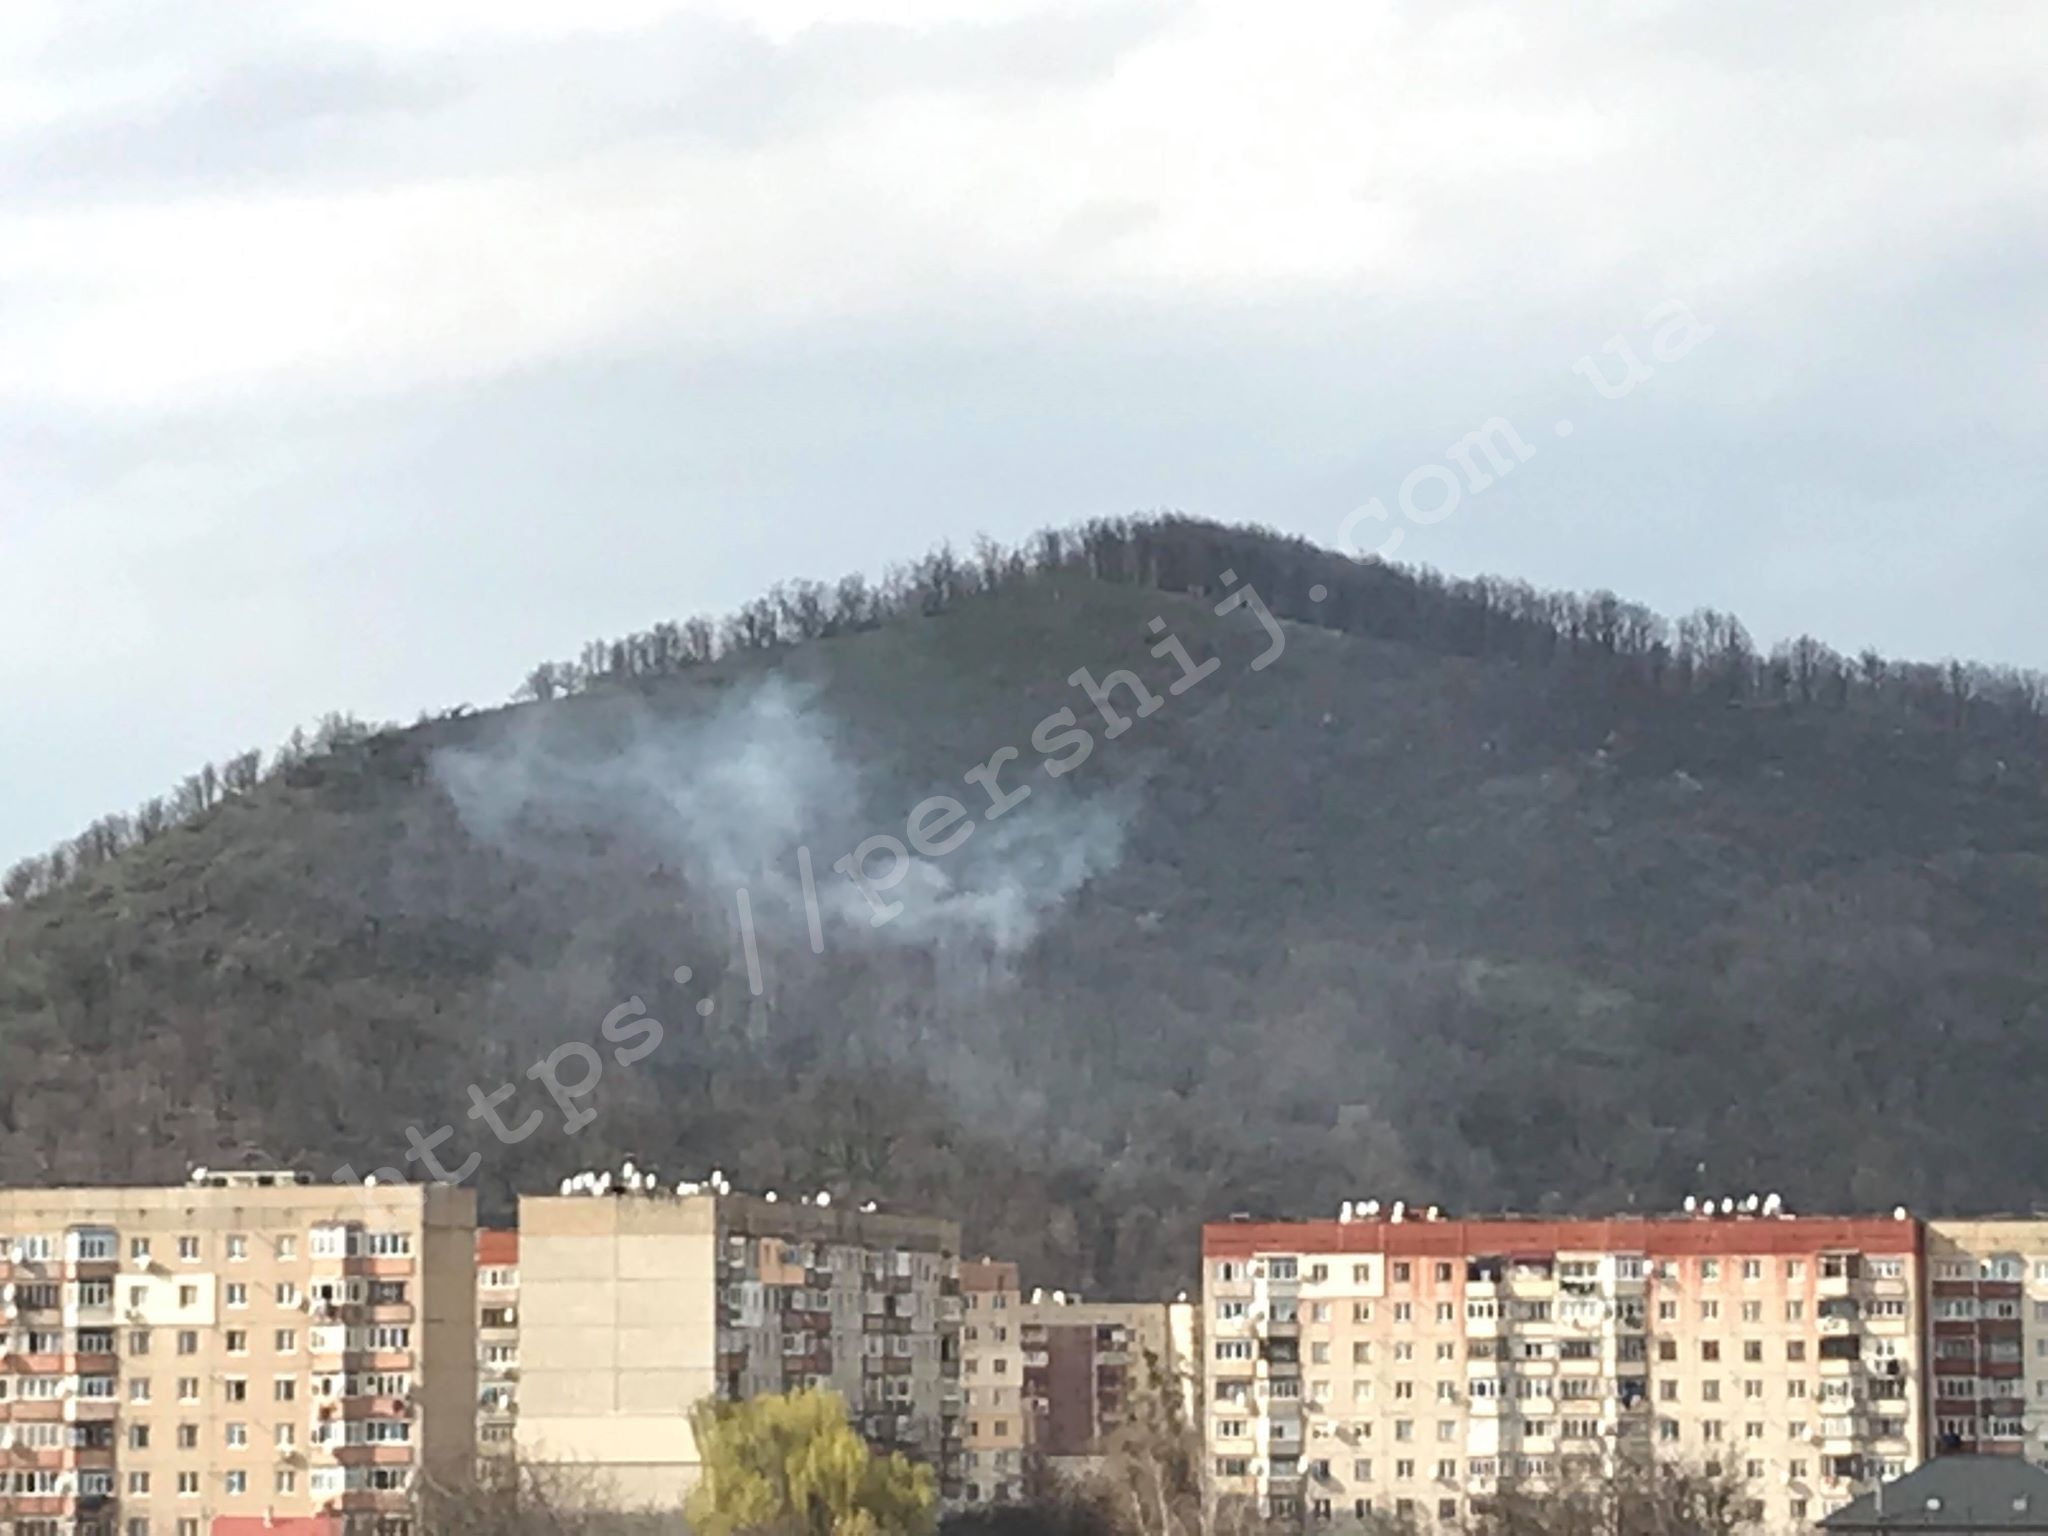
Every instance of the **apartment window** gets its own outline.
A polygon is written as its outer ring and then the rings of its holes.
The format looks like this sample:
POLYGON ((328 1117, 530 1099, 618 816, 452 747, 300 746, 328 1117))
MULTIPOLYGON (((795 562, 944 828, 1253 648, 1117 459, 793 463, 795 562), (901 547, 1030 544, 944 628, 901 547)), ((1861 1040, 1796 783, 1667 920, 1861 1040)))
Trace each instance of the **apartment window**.
POLYGON ((1674 1362, 1678 1359, 1677 1341, 1669 1338, 1658 1339, 1658 1360, 1666 1362, 1674 1362))
POLYGON ((1786 1359, 1790 1362, 1800 1362, 1806 1358, 1806 1344, 1804 1340, 1789 1340, 1786 1346, 1786 1359))
POLYGON ((1760 1379, 1751 1378, 1744 1381, 1744 1398, 1753 1400, 1762 1398, 1764 1394, 1764 1382, 1760 1379))
POLYGON ((198 1349, 198 1334, 196 1330, 180 1330, 177 1335, 177 1353, 182 1356, 186 1356, 196 1354, 198 1349))
POLYGON ((246 1423, 230 1422, 224 1426, 225 1444, 230 1448, 246 1448, 248 1440, 246 1423))
POLYGON ((225 1475, 224 1484, 225 1492, 232 1497, 247 1493, 247 1472, 237 1469, 228 1471, 225 1475))
POLYGON ((225 1331, 225 1347, 229 1354, 247 1354, 247 1330, 231 1329, 225 1331))
POLYGON ((178 1238, 178 1256, 181 1261, 196 1262, 200 1257, 200 1239, 195 1235, 183 1235, 178 1238))
POLYGON ((1398 1480, 1411 1480, 1414 1476, 1415 1462, 1411 1459, 1397 1459, 1395 1464, 1396 1470, 1395 1475, 1398 1480))
POLYGON ((1352 1480, 1359 1482, 1371 1481, 1373 1477, 1373 1465, 1371 1459, 1367 1458, 1354 1459, 1352 1471, 1352 1480))
POLYGON ((1441 1302, 1436 1305, 1436 1321, 1440 1324, 1447 1324, 1454 1321, 1454 1304, 1447 1302, 1441 1302))
POLYGON ((1330 1345, 1326 1342, 1313 1342, 1311 1346, 1311 1364, 1328 1364, 1330 1359, 1330 1345))
POLYGON ((129 1391, 128 1396, 131 1403, 142 1404, 150 1401, 150 1382, 148 1378, 132 1378, 128 1382, 129 1391))
POLYGON ((1223 1299, 1218 1302, 1217 1314, 1219 1319, 1223 1321, 1239 1320, 1246 1317, 1248 1310, 1248 1303, 1240 1299, 1223 1299))
POLYGON ((1412 1321, 1412 1307, 1410 1303, 1404 1302, 1396 1302, 1394 1310, 1394 1322, 1399 1323, 1407 1323, 1412 1321))
POLYGON ((288 1450, 296 1445, 296 1432, 294 1423, 284 1422, 275 1425, 274 1442, 277 1449, 288 1450))
POLYGON ((1373 1305, 1369 1302, 1354 1302, 1352 1312, 1354 1322, 1371 1322, 1373 1318, 1373 1305))
POLYGON ((247 1379, 240 1377, 227 1377, 222 1380, 223 1400, 230 1402, 241 1402, 247 1400, 247 1379))
POLYGON ((132 1357, 146 1356, 149 1352, 150 1336, 148 1330, 130 1330, 127 1340, 127 1353, 132 1357))
POLYGON ((1720 1442, 1723 1437, 1723 1425, 1721 1421, 1715 1420, 1706 1420, 1701 1423, 1702 1438, 1709 1442, 1720 1442))
POLYGON ((286 1495, 296 1493, 296 1472, 292 1469, 277 1469, 274 1478, 274 1488, 276 1493, 286 1495))
POLYGON ((246 1283, 234 1282, 225 1286, 225 1304, 230 1307, 239 1308, 246 1307, 248 1303, 246 1283))
POLYGON ((131 1450, 146 1450, 150 1443, 150 1426, 146 1423, 133 1423, 127 1426, 127 1444, 131 1450))
POLYGON ((1702 1400, 1708 1402, 1718 1402, 1720 1398, 1720 1381, 1712 1379, 1702 1382, 1702 1400))
POLYGON ((147 1263, 151 1253, 151 1246, 149 1237, 136 1236, 130 1239, 129 1252, 131 1261, 147 1263))
POLYGON ((1743 1344, 1743 1358, 1745 1362, 1756 1363, 1761 1362, 1763 1355, 1763 1346, 1761 1340, 1745 1340, 1743 1344))
POLYGON ((1395 1439, 1400 1442, 1413 1441, 1413 1421, 1406 1419, 1395 1420, 1395 1439))
MULTIPOLYGON (((1217 1262, 1214 1268, 1214 1275, 1217 1282, 1228 1283, 1235 1282, 1243 1278, 1242 1266, 1238 1261, 1224 1260, 1217 1262)), ((978 1309, 979 1297, 970 1293, 967 1299, 969 1308, 978 1309)))
POLYGON ((1354 1264, 1352 1271, 1352 1277, 1353 1283, 1362 1285, 1371 1283, 1371 1265, 1366 1263, 1354 1264))
POLYGON ((1668 1378, 1663 1378, 1658 1381, 1658 1400, 1666 1402, 1676 1402, 1679 1397, 1679 1382, 1668 1378))
POLYGON ((1717 1259, 1707 1258, 1700 1261, 1700 1269, 1701 1279, 1710 1281, 1720 1279, 1720 1265, 1717 1259))
POLYGON ((198 1287, 194 1285, 181 1285, 178 1289, 178 1304, 181 1309, 190 1309, 198 1304, 198 1287))
POLYGON ((199 1398, 199 1379, 195 1377, 180 1377, 177 1384, 178 1397, 181 1402, 196 1402, 199 1398))
POLYGON ((294 1329, 285 1328, 276 1330, 274 1334, 274 1352, 281 1354, 295 1353, 297 1348, 297 1335, 294 1329))
POLYGON ((245 1261, 248 1254, 248 1241, 245 1234, 229 1234, 225 1240, 225 1256, 230 1261, 245 1261))
POLYGON ((1746 1281, 1753 1281, 1760 1280, 1762 1272, 1762 1260, 1754 1258, 1750 1258, 1742 1260, 1742 1278, 1746 1281))
POLYGON ((1658 1321, 1663 1322, 1675 1322, 1677 1318, 1677 1304, 1675 1300, 1664 1299, 1658 1302, 1658 1321))
POLYGON ((177 1536, 199 1536, 199 1520, 191 1518, 184 1518, 177 1521, 176 1528, 177 1536))
POLYGON ((176 1474, 177 1482, 177 1493, 181 1496, 196 1496, 199 1491, 199 1474, 195 1471, 181 1471, 176 1474))
POLYGON ((198 1442, 198 1429, 196 1424, 182 1423, 176 1427, 175 1439, 177 1447, 182 1450, 196 1449, 198 1442))
POLYGON ((1741 1303, 1740 1314, 1742 1322, 1746 1324, 1752 1324, 1761 1322, 1762 1305, 1760 1301, 1750 1300, 1741 1303))
POLYGON ((273 1383, 273 1400, 279 1402, 290 1402, 296 1399, 296 1379, 291 1376, 277 1376, 273 1383))
POLYGON ((1352 1346, 1352 1361, 1354 1365, 1362 1365, 1371 1363, 1372 1357, 1372 1345, 1370 1341, 1355 1341, 1352 1346))
POLYGON ((131 1471, 127 1478, 127 1491, 130 1496, 146 1496, 150 1490, 150 1474, 146 1471, 131 1471))
POLYGON ((1713 1321, 1719 1318, 1719 1300, 1704 1300, 1699 1303, 1699 1316, 1701 1321, 1713 1321))
POLYGON ((288 1234, 277 1237, 275 1245, 275 1255, 277 1259, 288 1261, 296 1258, 297 1246, 296 1236, 288 1234))
POLYGON ((1413 1382, 1405 1380, 1395 1382, 1395 1400, 1410 1400, 1414 1397, 1413 1382))
POLYGON ((1720 1345, 1718 1341, 1708 1340, 1701 1343, 1701 1359, 1706 1362, 1717 1362, 1720 1358, 1720 1345))
POLYGON ((1803 1399, 1807 1397, 1807 1382, 1802 1379, 1792 1379, 1787 1381, 1787 1396, 1791 1399, 1803 1399))
POLYGON ((1802 1300, 1795 1299, 1786 1301, 1785 1308, 1785 1320, 1789 1323, 1796 1323, 1804 1320, 1804 1304, 1802 1300))
POLYGON ((297 1286, 292 1281, 279 1281, 275 1287, 275 1296, 278 1306, 294 1306, 298 1304, 299 1294, 297 1286))

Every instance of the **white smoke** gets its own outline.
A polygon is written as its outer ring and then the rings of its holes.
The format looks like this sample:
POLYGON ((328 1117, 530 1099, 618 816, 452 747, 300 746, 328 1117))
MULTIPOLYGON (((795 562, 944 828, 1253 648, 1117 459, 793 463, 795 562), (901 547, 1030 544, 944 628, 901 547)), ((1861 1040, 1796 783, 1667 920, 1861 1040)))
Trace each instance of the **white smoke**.
MULTIPOLYGON (((616 841, 680 872, 698 900, 730 907, 735 890, 746 889, 756 923, 786 938, 804 934, 815 910, 829 946, 931 946, 1008 959, 1031 945, 1047 917, 1091 879, 1115 868, 1122 856, 1131 806, 1126 792, 1062 796, 1055 782, 1014 762, 1005 778, 1032 787, 1032 796, 992 822, 982 819, 988 797, 960 778, 974 763, 919 765, 930 786, 913 794, 883 787, 845 744, 845 735, 811 690, 770 678, 691 716, 659 716, 639 700, 577 700, 564 707, 519 712, 487 743, 436 752, 431 769, 471 836, 542 865, 575 858, 594 836, 616 841), (975 830, 958 849, 936 858, 912 854, 900 880, 876 897, 902 909, 878 925, 875 903, 833 865, 872 836, 905 839, 905 817, 926 794, 953 794, 967 809, 975 830), (807 897, 796 853, 810 851, 816 904, 807 897)), ((876 852, 867 871, 878 878, 891 859, 876 852)))

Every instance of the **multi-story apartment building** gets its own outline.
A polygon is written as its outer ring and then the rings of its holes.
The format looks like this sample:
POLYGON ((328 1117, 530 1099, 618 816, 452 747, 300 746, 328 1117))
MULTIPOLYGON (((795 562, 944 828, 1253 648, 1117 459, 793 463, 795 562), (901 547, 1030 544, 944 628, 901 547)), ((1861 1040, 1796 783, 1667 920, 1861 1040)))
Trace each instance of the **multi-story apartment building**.
POLYGON ((476 1233, 478 1386, 477 1435, 479 1454, 485 1456, 508 1455, 513 1452, 519 1366, 518 1306, 519 1302, 518 1239, 517 1229, 481 1228, 476 1233))
POLYGON ((520 1206, 521 1373, 517 1444, 537 1464, 569 1466, 601 1483, 594 1495, 615 1507, 673 1511, 696 1481, 698 1457, 684 1414, 699 1401, 805 1388, 832 1389, 845 1399, 858 1427, 878 1448, 903 1450, 936 1467, 946 1494, 956 1495, 960 1445, 958 1228, 948 1221, 708 1193, 525 1197, 520 1206))
POLYGON ((1030 1413, 1024 1400, 1025 1356, 1022 1332, 1023 1301, 1017 1264, 984 1258, 959 1264, 963 1320, 960 1345, 964 1416, 962 1496, 968 1503, 997 1502, 1022 1497, 1030 1413))
POLYGON ((1911 1220, 1715 1217, 1685 1219, 1229 1222, 1204 1228, 1205 1433, 1215 1490, 1281 1515, 1333 1520, 1379 1513, 1449 1519, 1504 1488, 1539 1489, 1572 1472, 1609 1470, 1621 1456, 1663 1456, 1744 1479, 1767 1529, 1803 1528, 1882 1475, 1899 1475, 1924 1454, 1923 1366, 1915 1313, 1921 1278, 1922 1228, 1911 1220))
POLYGON ((2011 1219, 1929 1221, 1927 1228, 1928 1407, 1932 1451, 2016 1455, 2048 1463, 2048 1221, 2011 1219))
POLYGON ((184 1187, 0 1190, 0 1457, 0 1530, 25 1536, 195 1536, 259 1525, 384 1536, 411 1531, 416 1480, 423 1475, 461 1477, 473 1462, 475 1425, 474 1196, 448 1186, 318 1186, 296 1174, 200 1174, 184 1187))
POLYGON ((966 1405, 964 1496, 968 1502, 1001 1502, 1023 1496, 1026 1458, 1039 1459, 1056 1472, 1078 1473, 1098 1458, 1103 1437, 1122 1421, 1133 1393, 1154 1389, 1170 1393, 1184 1411, 1193 1405, 1192 1305, 1129 1302, 1089 1302, 1059 1294, 1021 1293, 1016 1264, 985 1259, 962 1263, 962 1382, 966 1405))

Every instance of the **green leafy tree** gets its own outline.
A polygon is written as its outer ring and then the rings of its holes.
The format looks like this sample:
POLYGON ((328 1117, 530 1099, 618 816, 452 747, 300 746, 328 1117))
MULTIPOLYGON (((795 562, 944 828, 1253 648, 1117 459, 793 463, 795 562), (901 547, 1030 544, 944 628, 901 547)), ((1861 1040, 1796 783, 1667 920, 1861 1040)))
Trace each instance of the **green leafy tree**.
POLYGON ((686 1505, 686 1516, 696 1536, 929 1536, 935 1528, 936 1487, 930 1470, 899 1455, 877 1456, 850 1425, 843 1400, 831 1392, 807 1391, 759 1396, 740 1403, 706 1401, 693 1410, 691 1420, 704 1470, 686 1505))

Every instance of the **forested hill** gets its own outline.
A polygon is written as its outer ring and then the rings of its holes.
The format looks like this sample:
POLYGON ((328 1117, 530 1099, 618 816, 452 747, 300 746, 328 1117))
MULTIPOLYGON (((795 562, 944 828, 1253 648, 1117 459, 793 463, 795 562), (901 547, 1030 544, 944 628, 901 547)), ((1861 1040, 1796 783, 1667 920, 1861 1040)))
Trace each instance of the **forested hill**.
MULTIPOLYGON (((1792 1206, 2026 1207, 2048 1170, 2048 811, 2044 811, 2043 690, 2036 678, 1965 666, 1841 658, 1812 641, 1761 654, 1726 616, 1674 624, 1610 597, 1446 581, 1268 535, 1169 519, 1102 524, 965 560, 941 552, 875 582, 783 587, 721 625, 692 620, 533 670, 525 703, 362 731, 338 720, 271 760, 252 754, 6 878, 0 911, 0 1180, 180 1179, 190 1163, 402 1164, 409 1129, 455 1128, 435 1154, 480 1154, 479 1185, 500 1214, 510 1192, 630 1154, 675 1176, 715 1166, 748 1188, 827 1189, 959 1214, 975 1247, 1013 1254, 1048 1285, 1157 1292, 1191 1282, 1195 1227, 1205 1216, 1323 1212, 1345 1197, 1401 1195, 1455 1208, 1663 1207, 1690 1190, 1778 1189, 1792 1206), (926 856, 870 901, 833 864, 884 835, 937 849, 963 834, 932 796, 955 795, 975 822, 966 842, 926 856), (527 1069, 571 1041, 602 1051, 591 1120, 574 1134, 527 1069), (1082 686, 1129 670, 1161 702, 1140 719, 1127 684, 1110 704, 1131 723, 1114 737, 1082 686), (467 1114, 479 1094, 515 1083, 500 1118, 535 1131, 505 1144, 467 1114), (993 793, 1031 795, 992 819, 987 784, 962 781, 1001 749, 993 793)), ((892 872, 889 845, 871 846, 868 872, 892 872)))

